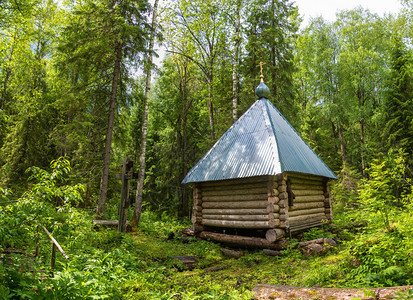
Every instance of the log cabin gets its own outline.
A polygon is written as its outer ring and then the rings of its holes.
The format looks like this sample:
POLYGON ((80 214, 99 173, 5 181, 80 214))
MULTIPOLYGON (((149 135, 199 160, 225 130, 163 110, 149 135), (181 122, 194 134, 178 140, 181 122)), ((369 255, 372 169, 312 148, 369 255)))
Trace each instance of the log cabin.
POLYGON ((255 92, 258 99, 228 130, 188 173, 182 183, 193 183, 193 211, 192 215, 193 229, 202 237, 237 245, 242 244, 268 248, 285 235, 305 230, 322 224, 332 219, 331 201, 328 181, 338 178, 307 144, 268 99, 270 91, 261 78, 261 82, 255 92))

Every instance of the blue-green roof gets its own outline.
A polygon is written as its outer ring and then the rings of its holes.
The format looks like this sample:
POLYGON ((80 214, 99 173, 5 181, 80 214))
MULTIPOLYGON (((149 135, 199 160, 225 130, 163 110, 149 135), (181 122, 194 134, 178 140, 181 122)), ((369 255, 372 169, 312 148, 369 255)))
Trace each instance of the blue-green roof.
POLYGON ((261 98, 254 103, 228 130, 189 172, 184 179, 182 183, 211 181, 280 174, 286 171, 310 174, 336 179, 338 178, 305 142, 290 124, 281 114, 270 101, 265 98, 261 98))

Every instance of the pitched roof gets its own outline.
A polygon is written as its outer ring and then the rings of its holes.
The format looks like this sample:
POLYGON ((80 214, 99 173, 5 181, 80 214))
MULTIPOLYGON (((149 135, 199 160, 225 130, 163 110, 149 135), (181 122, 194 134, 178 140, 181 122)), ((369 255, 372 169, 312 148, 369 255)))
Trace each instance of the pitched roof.
POLYGON ((268 175, 274 175, 288 171, 310 174, 336 179, 338 178, 304 141, 295 130, 267 98, 260 98, 242 115, 187 174, 182 183, 211 181, 268 175))

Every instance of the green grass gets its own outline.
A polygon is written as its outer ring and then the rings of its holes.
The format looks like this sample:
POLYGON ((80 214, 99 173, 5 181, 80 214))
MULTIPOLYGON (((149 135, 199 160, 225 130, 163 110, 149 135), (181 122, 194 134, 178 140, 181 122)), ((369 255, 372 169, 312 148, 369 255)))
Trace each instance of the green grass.
MULTIPOLYGON (((188 243, 178 239, 168 239, 169 234, 189 224, 146 212, 142 217, 142 226, 138 233, 120 234, 113 230, 106 229, 97 231, 86 225, 73 227, 70 234, 66 231, 56 232, 55 237, 60 241, 71 259, 65 260, 58 253, 55 277, 42 279, 38 276, 18 272, 6 266, 0 266, 0 291, 5 299, 202 299, 252 299, 251 289, 258 284, 331 287, 372 287, 405 284, 411 284, 413 279, 411 257, 412 235, 410 213, 401 211, 397 216, 405 222, 393 223, 391 233, 371 226, 359 232, 341 228, 348 220, 342 224, 337 220, 338 229, 331 232, 324 227, 312 229, 299 237, 306 240, 322 237, 332 237, 339 243, 326 254, 312 257, 305 257, 296 246, 299 240, 291 240, 289 248, 279 257, 268 257, 260 251, 244 250, 244 255, 239 259, 226 258, 220 251, 221 245, 192 238, 188 243), (170 258, 174 256, 188 256, 195 255, 198 259, 198 265, 192 270, 184 269, 182 264, 170 258)), ((37 267, 48 269, 50 243, 46 243, 42 248, 42 261, 37 267)), ((91 220, 84 216, 84 220, 77 222, 87 224, 91 220)))

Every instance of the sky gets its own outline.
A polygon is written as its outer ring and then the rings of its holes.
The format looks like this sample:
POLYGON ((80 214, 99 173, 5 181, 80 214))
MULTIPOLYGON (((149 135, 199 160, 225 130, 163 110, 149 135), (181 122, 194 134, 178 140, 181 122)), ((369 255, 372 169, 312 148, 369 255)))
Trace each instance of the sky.
POLYGON ((382 16, 386 13, 390 13, 397 14, 400 10, 402 6, 400 0, 294 0, 299 9, 300 14, 304 20, 302 26, 307 26, 311 17, 316 17, 320 16, 329 21, 333 21, 337 18, 335 16, 337 11, 352 9, 361 6, 364 8, 369 9, 372 13, 376 13, 380 16, 382 16))

